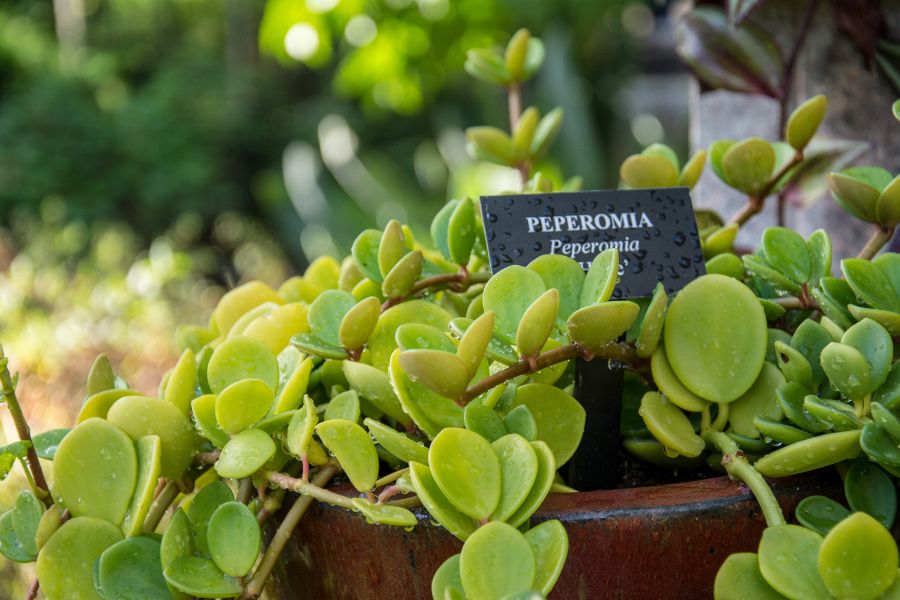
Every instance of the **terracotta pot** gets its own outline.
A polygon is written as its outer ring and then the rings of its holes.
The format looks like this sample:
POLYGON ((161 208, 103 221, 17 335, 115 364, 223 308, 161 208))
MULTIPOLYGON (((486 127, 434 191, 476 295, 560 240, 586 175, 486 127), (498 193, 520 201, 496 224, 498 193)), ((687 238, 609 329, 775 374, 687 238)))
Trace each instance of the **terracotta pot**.
MULTIPOLYGON (((723 476, 699 481, 630 489, 551 495, 532 520, 561 519, 567 530, 571 546, 567 563, 550 599, 710 599, 715 573, 729 553, 755 550, 766 522, 748 489, 723 476)), ((432 525, 426 512, 419 512, 420 523, 413 531, 367 524, 362 516, 317 503, 301 522, 274 573, 274 587, 280 599, 429 599, 432 574, 446 558, 460 550, 462 544, 439 526, 432 525)), ((816 493, 842 500, 842 485, 833 469, 827 473, 774 481, 773 486, 786 515, 792 515, 798 500, 816 493)), ((351 495, 351 488, 339 490, 351 495)))

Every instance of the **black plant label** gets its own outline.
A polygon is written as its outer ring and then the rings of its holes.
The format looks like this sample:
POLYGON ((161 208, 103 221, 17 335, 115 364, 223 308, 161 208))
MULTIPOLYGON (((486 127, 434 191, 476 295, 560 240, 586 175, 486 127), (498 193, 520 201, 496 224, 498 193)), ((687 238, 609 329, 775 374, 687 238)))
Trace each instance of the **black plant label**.
POLYGON ((586 271, 596 255, 610 248, 618 248, 620 255, 620 280, 613 294, 614 299, 649 297, 658 282, 662 282, 668 294, 674 293, 706 271, 689 189, 685 187, 668 188, 486 196, 480 199, 491 270, 494 274, 510 265, 525 266, 543 254, 561 254, 578 261, 586 271))

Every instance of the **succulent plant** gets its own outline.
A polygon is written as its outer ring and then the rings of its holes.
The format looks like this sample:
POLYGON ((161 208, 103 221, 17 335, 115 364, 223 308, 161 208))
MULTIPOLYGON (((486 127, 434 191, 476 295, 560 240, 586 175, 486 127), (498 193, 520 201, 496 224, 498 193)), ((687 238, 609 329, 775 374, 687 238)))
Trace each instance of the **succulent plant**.
MULTIPOLYGON (((724 563, 716 582, 716 597, 876 597, 897 585, 897 550, 888 533, 896 512, 895 477, 900 476, 900 370, 894 361, 894 336, 900 335, 900 255, 889 253, 871 259, 885 241, 880 229, 859 257, 842 260, 843 279, 831 276, 831 239, 821 230, 805 239, 787 228, 768 228, 757 252, 740 256, 731 251, 735 233, 790 176, 824 115, 825 99, 818 96, 800 105, 788 121, 784 142, 718 141, 707 150, 714 170, 728 184, 748 194, 748 206, 727 224, 714 214, 698 213, 709 271, 670 298, 660 284, 649 299, 611 300, 620 273, 617 249, 598 254, 587 270, 567 256, 550 254, 490 276, 480 215, 469 198, 450 201, 433 219, 428 245, 397 221, 360 233, 347 259, 321 258, 276 290, 259 282, 245 283, 223 295, 207 324, 180 331, 183 354, 151 397, 128 388, 105 357, 98 358, 87 378, 87 396, 75 426, 30 437, 3 357, 0 386, 23 439, 0 449, 0 477, 20 461, 32 485, 0 519, 0 553, 17 562, 37 562, 38 581, 47 598, 258 597, 285 543, 314 499, 354 512, 375 525, 411 528, 429 517, 465 543, 433 576, 434 598, 498 599, 546 597, 560 576, 568 551, 568 535, 557 520, 530 527, 530 518, 551 491, 569 491, 556 474, 577 450, 585 425, 585 410, 573 395, 573 359, 603 359, 628 370, 637 401, 624 404, 624 448, 656 465, 718 464, 753 490, 769 525, 757 554, 735 554, 724 563), (810 498, 797 509, 802 527, 788 525, 765 479, 836 465, 844 466, 849 511, 822 498, 810 498), (282 505, 287 509, 264 548, 261 529, 282 505), (341 472, 356 491, 347 496, 326 487, 341 472), (53 461, 54 481, 48 487, 38 457, 53 461)), ((560 112, 520 111, 520 88, 544 57, 541 42, 520 31, 504 52, 472 50, 466 68, 479 79, 508 87, 513 132, 479 128, 467 132, 474 155, 518 168, 524 191, 551 191, 551 180, 534 167, 559 129, 560 112)), ((657 144, 624 162, 621 178, 626 186, 694 185, 707 155, 700 151, 682 168, 671 150, 657 144)), ((837 200, 855 216, 861 209, 842 187, 837 200)), ((875 187, 875 216, 890 186, 875 187)))

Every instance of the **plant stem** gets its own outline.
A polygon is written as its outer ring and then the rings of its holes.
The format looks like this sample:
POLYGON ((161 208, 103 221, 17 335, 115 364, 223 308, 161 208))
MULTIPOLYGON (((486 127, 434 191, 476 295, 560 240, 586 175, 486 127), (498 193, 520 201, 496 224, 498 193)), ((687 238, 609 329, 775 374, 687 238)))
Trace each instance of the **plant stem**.
MULTIPOLYGON (((261 595, 267 581, 277 561, 302 517, 313 501, 313 495, 303 495, 298 498, 285 516, 275 533, 259 565, 241 596, 241 600, 255 600, 261 595)), ((320 470, 309 485, 322 489, 338 471, 337 465, 328 464, 320 470)), ((264 475, 284 475, 278 473, 268 472, 264 475)), ((304 483, 299 480, 294 479, 295 482, 304 483)), ((289 479, 293 479, 285 475, 283 476, 289 479)))
POLYGON ((522 110, 522 90, 520 82, 511 82, 507 88, 510 133, 512 134, 520 118, 522 110))
POLYGON ((276 471, 263 471, 261 474, 264 479, 280 487, 315 499, 332 505, 347 509, 352 509, 352 499, 347 497, 325 489, 316 483, 318 476, 311 482, 304 481, 276 471))
POLYGON ((763 477, 747 460, 743 453, 732 439, 723 432, 711 430, 703 433, 704 439, 715 446, 723 453, 722 464, 730 476, 741 481, 751 490, 760 506, 768 526, 773 526, 786 524, 782 510, 769 485, 763 477))
POLYGON ((858 254, 857 258, 872 259, 884 245, 890 241, 893 236, 896 226, 889 227, 877 225, 875 231, 858 254))
POLYGON ((161 520, 165 513, 177 497, 180 492, 178 484, 173 481, 168 481, 160 493, 151 505, 144 522, 143 530, 147 533, 153 533, 161 520))
POLYGON ((25 597, 25 600, 35 600, 38 596, 39 591, 40 587, 40 582, 36 577, 32 583, 25 597))
POLYGON ((764 208, 766 198, 769 196, 774 187, 787 172, 803 160, 803 153, 798 150, 790 160, 770 178, 760 191, 756 194, 748 197, 747 203, 729 220, 729 224, 735 224, 741 226, 758 213, 764 208))
POLYGON ((399 479, 404 475, 409 472, 409 468, 407 467, 391 473, 377 480, 374 487, 378 488, 391 483, 399 479))
POLYGON ((236 500, 243 504, 248 504, 251 498, 252 488, 252 478, 246 477, 240 481, 236 500))
POLYGON ((383 303, 381 311, 382 312, 420 293, 430 289, 445 285, 456 285, 460 287, 466 287, 480 283, 486 283, 491 274, 487 271, 471 273, 466 270, 461 269, 454 273, 447 273, 431 276, 417 281, 408 294, 404 296, 388 299, 383 303))
POLYGON ((38 495, 47 507, 53 505, 53 500, 34 446, 29 426, 16 395, 16 384, 11 375, 8 368, 8 359, 4 354, 2 346, 0 346, 0 391, 5 399, 15 426, 20 440, 27 443, 27 463, 38 495))
POLYGON ((599 358, 636 364, 640 360, 633 349, 628 345, 616 342, 611 342, 596 352, 590 354, 577 344, 571 343, 540 354, 530 359, 521 361, 481 380, 468 388, 456 401, 458 405, 463 406, 486 391, 498 385, 516 377, 543 369, 557 363, 579 357, 589 360, 599 358))
POLYGON ((730 411, 729 404, 719 403, 718 406, 717 416, 710 426, 712 430, 722 431, 727 423, 730 411))

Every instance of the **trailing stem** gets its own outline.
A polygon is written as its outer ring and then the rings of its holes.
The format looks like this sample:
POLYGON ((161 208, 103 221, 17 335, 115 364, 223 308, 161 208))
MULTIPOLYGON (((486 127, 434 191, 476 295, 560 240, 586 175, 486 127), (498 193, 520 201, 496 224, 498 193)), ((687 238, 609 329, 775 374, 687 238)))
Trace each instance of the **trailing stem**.
MULTIPOLYGON (((515 130, 516 126, 521 116, 522 108, 522 88, 520 82, 511 82, 507 88, 510 129, 511 135, 515 130)), ((523 189, 524 189, 530 176, 531 168, 530 161, 524 160, 516 164, 516 168, 519 172, 523 189)))
POLYGON ((295 492, 302 495, 311 497, 322 502, 347 509, 352 509, 352 499, 323 488, 322 485, 317 483, 319 475, 310 482, 295 478, 283 473, 272 471, 263 471, 261 474, 263 478, 279 487, 295 492))
POLYGON ((30 478, 34 484, 36 493, 48 507, 54 504, 32 440, 30 429, 16 395, 16 381, 11 375, 8 368, 8 359, 4 354, 0 345, 0 391, 7 404, 20 440, 27 444, 27 464, 30 471, 30 478))
POLYGON ((534 372, 564 361, 579 357, 589 360, 600 358, 637 365, 641 360, 631 346, 616 342, 611 342, 594 353, 587 351, 579 345, 574 343, 568 344, 540 354, 535 357, 530 357, 491 375, 470 386, 456 401, 458 405, 463 406, 475 398, 494 387, 518 376, 534 372))
POLYGON ((857 258, 860 258, 869 260, 873 258, 883 246, 891 240, 896 228, 895 226, 888 227, 877 224, 875 231, 858 254, 857 258))
POLYGON ((461 269, 454 273, 446 273, 427 277, 418 281, 405 296, 387 299, 382 306, 382 312, 404 301, 428 290, 435 291, 443 286, 447 286, 457 291, 462 291, 472 285, 486 283, 490 276, 489 272, 476 272, 472 273, 465 269, 461 269))
POLYGON ((763 210, 766 198, 771 194, 772 190, 779 181, 789 171, 803 160, 803 155, 802 151, 797 151, 791 159, 769 179, 765 185, 756 194, 749 196, 746 204, 729 220, 729 224, 734 224, 741 226, 754 216, 763 210))
POLYGON ((150 533, 154 532, 157 526, 168 509, 175 500, 180 492, 178 484, 173 481, 167 481, 165 485, 152 504, 148 512, 144 522, 144 532, 150 533))
POLYGON ((786 524, 783 513, 771 488, 763 477, 747 460, 744 454, 730 437, 721 431, 710 430, 703 433, 704 439, 720 450, 723 454, 722 465, 730 476, 741 481, 751 490, 760 506, 768 526, 773 526, 786 524))
MULTIPOLYGON (((259 565, 240 598, 242 600, 255 600, 261 595, 267 581, 277 561, 305 512, 312 503, 314 496, 309 494, 299 496, 285 516, 272 538, 259 565)), ((295 479, 281 473, 269 472, 264 473, 264 477, 275 484, 288 483, 290 479, 299 487, 310 486, 323 491, 322 489, 339 470, 338 466, 334 464, 328 464, 319 471, 310 483, 295 479)))

